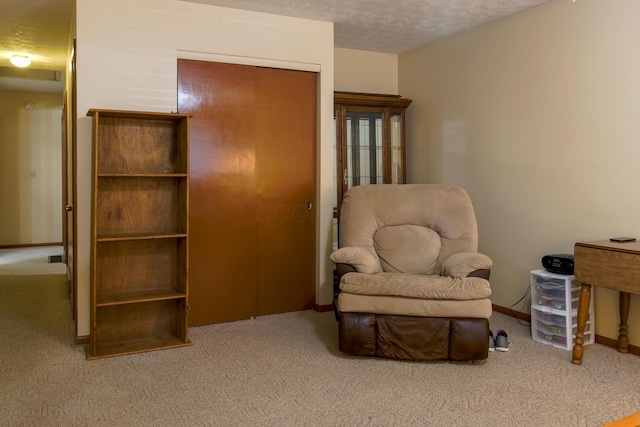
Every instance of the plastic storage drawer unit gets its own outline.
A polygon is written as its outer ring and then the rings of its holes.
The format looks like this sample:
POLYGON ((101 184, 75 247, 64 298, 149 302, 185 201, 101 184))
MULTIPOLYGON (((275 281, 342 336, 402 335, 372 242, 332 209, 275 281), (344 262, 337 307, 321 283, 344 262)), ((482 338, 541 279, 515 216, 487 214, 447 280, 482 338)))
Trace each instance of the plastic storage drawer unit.
MULTIPOLYGON (((531 274, 531 296, 532 300, 531 315, 531 328, 532 338, 537 341, 567 350, 572 349, 577 327, 577 311, 581 286, 573 275, 564 275, 551 273, 545 270, 533 270, 531 274)), ((594 301, 593 295, 590 301, 588 318, 585 329, 584 344, 591 344, 595 342, 594 301)))

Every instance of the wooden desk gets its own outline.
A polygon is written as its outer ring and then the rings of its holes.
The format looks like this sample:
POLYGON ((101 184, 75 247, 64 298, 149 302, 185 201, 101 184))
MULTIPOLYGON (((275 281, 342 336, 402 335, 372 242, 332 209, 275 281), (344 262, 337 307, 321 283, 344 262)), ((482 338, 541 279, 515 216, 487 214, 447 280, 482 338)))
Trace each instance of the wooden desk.
POLYGON ((621 419, 613 422, 601 427, 636 427, 640 426, 640 412, 621 419))
POLYGON ((577 279, 582 284, 578 309, 576 338, 572 354, 572 363, 578 365, 582 364, 584 338, 584 331, 587 319, 592 285, 620 291, 619 301, 620 319, 618 342, 618 351, 625 353, 628 352, 628 320, 630 300, 630 293, 640 294, 640 242, 615 243, 608 240, 585 242, 576 243, 574 249, 574 273, 577 279))

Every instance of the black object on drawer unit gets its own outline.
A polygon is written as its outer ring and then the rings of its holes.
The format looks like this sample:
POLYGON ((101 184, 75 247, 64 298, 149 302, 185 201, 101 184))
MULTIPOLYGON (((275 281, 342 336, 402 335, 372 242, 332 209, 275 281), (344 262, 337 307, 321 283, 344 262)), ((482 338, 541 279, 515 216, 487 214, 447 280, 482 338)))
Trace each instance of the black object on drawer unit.
POLYGON ((570 254, 551 254, 543 256, 542 260, 542 264, 545 269, 551 272, 559 274, 563 274, 572 275, 574 272, 574 255, 570 254))

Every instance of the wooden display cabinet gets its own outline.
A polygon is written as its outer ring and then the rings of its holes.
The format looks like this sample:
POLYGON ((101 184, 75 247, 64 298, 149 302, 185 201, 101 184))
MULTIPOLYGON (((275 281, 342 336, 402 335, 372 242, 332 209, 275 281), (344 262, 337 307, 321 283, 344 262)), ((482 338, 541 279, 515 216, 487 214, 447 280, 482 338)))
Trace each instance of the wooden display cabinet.
POLYGON ((148 113, 92 109, 87 114, 93 117, 93 168, 91 286, 91 327, 87 358, 92 359, 190 345, 188 337, 188 300, 189 116, 182 114, 148 113))
POLYGON ((335 167, 334 178, 336 185, 334 208, 334 218, 338 218, 344 193, 353 186, 369 184, 402 184, 406 183, 405 136, 405 113, 412 100, 394 95, 384 95, 338 92, 334 92, 334 109, 335 129, 334 148, 335 156, 334 163, 335 167))

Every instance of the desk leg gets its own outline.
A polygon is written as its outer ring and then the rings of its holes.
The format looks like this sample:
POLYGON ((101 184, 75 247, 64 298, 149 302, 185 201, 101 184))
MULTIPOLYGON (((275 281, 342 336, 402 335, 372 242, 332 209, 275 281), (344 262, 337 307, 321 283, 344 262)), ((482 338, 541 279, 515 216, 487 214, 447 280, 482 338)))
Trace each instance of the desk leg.
POLYGON ((582 363, 584 338, 584 332, 588 316, 591 294, 591 285, 583 283, 581 287, 578 310, 577 321, 577 331, 572 353, 572 363, 576 365, 581 365, 582 363))
POLYGON ((628 324, 627 324, 629 312, 630 302, 630 294, 626 292, 620 292, 619 299, 620 320, 618 342, 618 351, 622 353, 628 353, 629 340, 628 339, 628 324))

